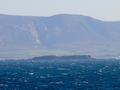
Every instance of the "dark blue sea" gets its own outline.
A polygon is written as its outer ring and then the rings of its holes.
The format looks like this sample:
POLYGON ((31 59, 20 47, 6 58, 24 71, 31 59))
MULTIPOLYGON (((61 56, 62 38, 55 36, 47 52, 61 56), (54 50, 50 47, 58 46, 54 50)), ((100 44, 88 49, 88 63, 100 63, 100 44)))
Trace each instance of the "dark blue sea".
POLYGON ((109 59, 111 60, 97 59, 72 59, 64 59, 60 58, 62 59, 39 59, 31 60, 33 59, 27 60, 1 60, 0 63, 0 90, 120 90, 120 62, 119 60, 109 59))

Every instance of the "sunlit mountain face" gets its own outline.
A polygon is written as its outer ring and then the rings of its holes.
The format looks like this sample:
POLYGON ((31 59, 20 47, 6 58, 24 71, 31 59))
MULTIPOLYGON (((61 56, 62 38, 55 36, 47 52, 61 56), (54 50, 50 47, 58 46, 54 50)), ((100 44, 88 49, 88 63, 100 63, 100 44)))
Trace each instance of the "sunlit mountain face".
POLYGON ((71 50, 82 51, 86 52, 90 52, 91 54, 98 53, 105 53, 109 55, 119 55, 120 51, 118 47, 119 45, 120 47, 120 22, 108 22, 95 19, 87 16, 77 15, 59 14, 61 15, 56 15, 49 17, 44 17, 24 16, 20 16, 4 15, 0 15, 0 50, 9 50, 28 49, 52 49, 71 50))

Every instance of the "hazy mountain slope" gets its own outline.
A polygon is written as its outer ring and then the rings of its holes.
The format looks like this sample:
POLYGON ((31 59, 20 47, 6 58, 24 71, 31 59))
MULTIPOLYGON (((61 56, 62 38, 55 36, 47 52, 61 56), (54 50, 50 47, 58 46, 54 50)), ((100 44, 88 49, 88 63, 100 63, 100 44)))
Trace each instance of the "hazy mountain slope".
POLYGON ((119 39, 120 41, 120 22, 107 22, 98 20, 87 16, 78 15, 74 15, 60 14, 62 15, 57 15, 49 17, 41 17, 21 16, 1 15, 0 16, 0 50, 4 50, 23 49, 32 49, 36 48, 57 49, 66 49, 73 50, 73 49, 78 51, 91 52, 97 51, 102 52, 106 51, 107 52, 111 52, 109 51, 115 50, 116 52, 119 51, 119 48, 118 48, 120 44, 119 39))

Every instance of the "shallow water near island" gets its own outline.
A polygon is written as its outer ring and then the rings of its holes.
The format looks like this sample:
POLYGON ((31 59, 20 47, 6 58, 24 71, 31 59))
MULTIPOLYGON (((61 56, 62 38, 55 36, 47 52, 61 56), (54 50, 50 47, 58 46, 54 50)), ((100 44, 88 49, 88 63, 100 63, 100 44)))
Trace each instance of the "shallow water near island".
POLYGON ((106 60, 100 59, 102 60, 90 59, 45 59, 41 59, 35 60, 29 59, 31 60, 4 60, 0 61, 0 90, 120 90, 120 61, 118 60, 106 60))

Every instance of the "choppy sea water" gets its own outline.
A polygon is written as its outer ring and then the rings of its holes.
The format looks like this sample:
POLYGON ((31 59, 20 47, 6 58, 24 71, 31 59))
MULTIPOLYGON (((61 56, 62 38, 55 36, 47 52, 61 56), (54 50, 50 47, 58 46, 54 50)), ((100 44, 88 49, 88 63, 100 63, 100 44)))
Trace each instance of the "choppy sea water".
POLYGON ((118 60, 92 60, 86 59, 88 60, 80 59, 69 59, 63 60, 65 59, 56 60, 52 59, 48 60, 43 59, 41 59, 36 60, 12 60, 0 61, 0 90, 120 90, 120 61, 118 60))

